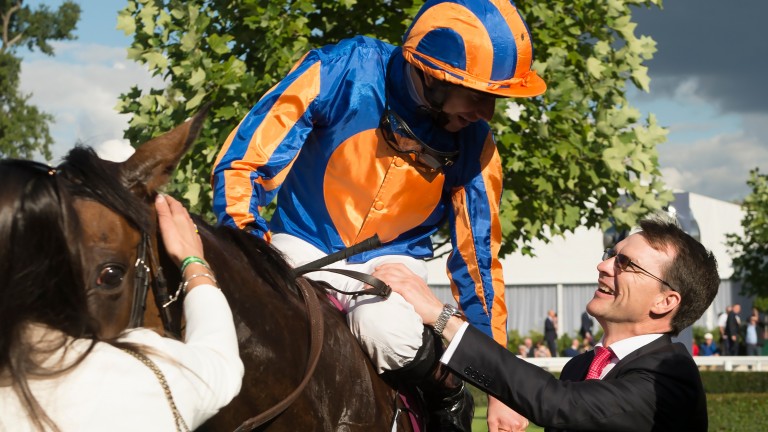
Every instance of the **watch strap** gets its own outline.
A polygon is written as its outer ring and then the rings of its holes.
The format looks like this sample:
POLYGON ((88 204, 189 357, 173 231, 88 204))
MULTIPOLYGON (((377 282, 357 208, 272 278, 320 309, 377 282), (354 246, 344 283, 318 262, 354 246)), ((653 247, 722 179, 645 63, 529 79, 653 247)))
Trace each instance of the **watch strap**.
POLYGON ((442 337, 442 334, 451 316, 461 316, 458 310, 455 306, 448 304, 444 304, 443 308, 436 321, 433 327, 434 332, 439 336, 442 337))

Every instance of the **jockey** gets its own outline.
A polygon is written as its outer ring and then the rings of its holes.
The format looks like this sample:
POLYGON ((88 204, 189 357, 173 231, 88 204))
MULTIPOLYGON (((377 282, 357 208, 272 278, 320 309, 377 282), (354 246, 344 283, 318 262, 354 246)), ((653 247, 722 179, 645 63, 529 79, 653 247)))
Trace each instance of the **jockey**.
MULTIPOLYGON (((447 264, 452 290, 465 319, 506 347, 507 341, 503 275, 498 256, 501 238, 499 212, 502 184, 502 164, 488 123, 493 115, 497 98, 538 96, 546 90, 545 82, 532 71, 533 51, 530 32, 511 0, 430 0, 425 3, 404 36, 401 48, 362 35, 308 52, 279 83, 266 93, 230 134, 216 160, 213 174, 214 210, 221 224, 243 229, 269 240, 297 267, 378 234, 384 246, 330 266, 372 273, 378 265, 398 261, 426 280, 428 271, 424 259, 434 256, 431 238, 447 221, 453 248, 447 264), (277 196, 277 206, 269 224, 259 212, 277 196)), ((438 374, 434 368, 443 343, 426 330, 417 314, 397 293, 384 299, 338 294, 350 326, 379 373, 420 383, 439 430, 470 430, 472 410, 460 380, 438 374), (457 418, 459 408, 468 403, 468 420, 457 418)), ((360 282, 332 273, 316 272, 311 275, 349 293, 363 288, 360 282)))

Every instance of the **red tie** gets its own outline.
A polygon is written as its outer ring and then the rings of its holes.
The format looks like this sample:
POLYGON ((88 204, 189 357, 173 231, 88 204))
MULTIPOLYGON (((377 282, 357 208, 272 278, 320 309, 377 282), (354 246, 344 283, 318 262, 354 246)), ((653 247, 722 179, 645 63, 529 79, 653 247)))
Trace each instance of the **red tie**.
POLYGON ((601 346, 595 347, 595 355, 590 365, 588 373, 585 380, 598 379, 600 378, 601 373, 605 367, 610 361, 613 355, 613 353, 609 348, 605 348, 601 346))

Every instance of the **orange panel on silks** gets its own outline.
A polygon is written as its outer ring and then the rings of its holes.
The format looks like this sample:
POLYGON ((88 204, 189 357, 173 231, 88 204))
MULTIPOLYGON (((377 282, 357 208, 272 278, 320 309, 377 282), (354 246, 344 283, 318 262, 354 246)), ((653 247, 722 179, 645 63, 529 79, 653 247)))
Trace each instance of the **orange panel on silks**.
POLYGON ((339 145, 329 160, 324 181, 324 193, 329 214, 335 227, 345 244, 351 245, 377 234, 383 242, 390 242, 404 232, 421 224, 435 209, 440 200, 444 176, 425 176, 410 163, 395 153, 386 143, 378 130, 368 130, 356 135, 339 145), (369 160, 372 164, 360 163, 369 160), (336 197, 345 196, 343 200, 336 197), (377 145, 370 144, 377 141, 377 145))

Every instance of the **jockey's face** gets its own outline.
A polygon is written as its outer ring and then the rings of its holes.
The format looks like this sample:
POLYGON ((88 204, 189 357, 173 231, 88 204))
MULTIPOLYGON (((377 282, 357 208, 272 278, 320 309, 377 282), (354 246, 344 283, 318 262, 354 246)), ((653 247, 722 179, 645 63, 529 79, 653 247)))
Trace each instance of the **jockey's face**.
POLYGON ((495 109, 496 98, 491 95, 459 86, 450 86, 442 110, 447 117, 448 123, 444 125, 445 129, 451 132, 457 132, 472 123, 482 120, 488 122, 492 119, 495 109))

